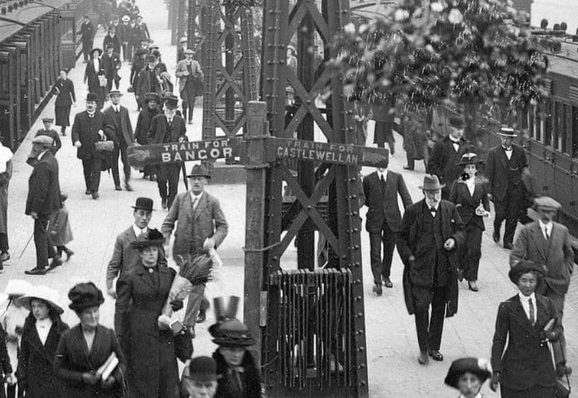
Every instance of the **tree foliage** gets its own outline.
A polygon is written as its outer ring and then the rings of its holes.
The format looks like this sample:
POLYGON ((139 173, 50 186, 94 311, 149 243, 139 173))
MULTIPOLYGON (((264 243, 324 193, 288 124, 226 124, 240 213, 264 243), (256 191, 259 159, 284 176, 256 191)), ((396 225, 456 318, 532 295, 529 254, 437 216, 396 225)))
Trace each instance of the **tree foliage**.
POLYGON ((335 43, 341 55, 332 61, 343 75, 347 94, 352 98, 370 102, 396 99, 403 102, 407 108, 420 109, 447 102, 454 104, 473 101, 515 109, 540 100, 545 95, 543 75, 546 71, 547 59, 537 48, 528 28, 524 24, 525 16, 517 13, 509 0, 430 0, 399 0, 387 17, 375 19, 360 26, 349 24, 335 43))

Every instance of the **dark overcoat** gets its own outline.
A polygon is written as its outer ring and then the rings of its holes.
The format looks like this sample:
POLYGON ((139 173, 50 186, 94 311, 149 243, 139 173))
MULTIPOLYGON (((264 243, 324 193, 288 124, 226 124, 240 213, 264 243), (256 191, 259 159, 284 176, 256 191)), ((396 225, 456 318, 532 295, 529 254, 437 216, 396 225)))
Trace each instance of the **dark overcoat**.
POLYGON ((126 368, 125 359, 115 335, 113 331, 101 325, 97 326, 92 348, 89 352, 80 324, 63 333, 57 348, 54 365, 54 369, 59 378, 63 381, 67 397, 82 398, 109 398, 122 397, 123 376, 126 368), (93 386, 84 383, 82 379, 82 373, 94 373, 104 364, 114 351, 119 361, 118 365, 111 375, 116 380, 116 384, 106 390, 100 382, 93 386))
POLYGON ((173 251, 173 257, 180 255, 185 256, 190 254, 193 255, 201 252, 203 247, 204 241, 208 238, 212 238, 215 242, 217 248, 225 238, 228 232, 228 225, 218 199, 206 192, 203 193, 194 211, 191 197, 191 193, 188 191, 177 195, 162 225, 161 230, 165 238, 169 238, 177 222, 173 251))
POLYGON ((141 262, 133 270, 122 274, 117 283, 117 295, 115 317, 115 330, 127 359, 127 377, 130 398, 173 398, 178 395, 178 375, 177 360, 175 352, 172 331, 168 330, 159 330, 157 320, 168 297, 171 285, 176 273, 174 269, 158 265, 157 270, 158 286, 151 282, 151 277, 141 262), (162 390, 161 385, 173 387, 162 390))
POLYGON ((73 81, 67 78, 65 79, 59 79, 55 83, 53 87, 53 92, 55 91, 58 93, 55 102, 55 106, 71 106, 76 100, 73 81), (54 90, 55 86, 58 90, 54 90))
POLYGON ((556 385, 556 377, 551 355, 548 345, 541 343, 541 333, 548 322, 552 319, 557 319, 552 331, 560 335, 561 329, 552 301, 548 298, 540 295, 535 295, 537 312, 536 321, 532 326, 523 308, 519 296, 515 295, 506 301, 501 303, 498 310, 492 347, 491 362, 493 372, 501 372, 500 381, 505 387, 516 390, 525 390, 537 385, 545 387, 556 385))
POLYGON ((137 142, 142 145, 146 145, 149 143, 148 136, 149 131, 152 120, 155 116, 160 114, 161 110, 157 107, 154 109, 150 109, 147 104, 145 104, 137 119, 137 122, 134 134, 136 141, 137 142))
POLYGON ((394 232, 398 232, 400 228, 402 218, 398 203, 398 192, 401 197, 405 209, 412 205, 412 200, 402 176, 396 172, 387 171, 387 177, 385 190, 385 194, 382 192, 380 179, 377 172, 373 172, 363 179, 363 188, 365 199, 365 204, 369 209, 367 213, 366 226, 366 230, 370 233, 381 233, 384 221, 387 220, 388 227, 394 232))
MULTIPOLYGON (((98 70, 95 69, 95 65, 93 59, 90 59, 86 66, 84 78, 84 82, 86 82, 88 86, 90 91, 98 94, 97 91, 104 90, 104 87, 101 87, 99 82, 98 75, 105 75, 106 73, 103 63, 102 59, 99 59, 99 65, 98 70)), ((99 105, 102 106, 102 103, 99 105)))
POLYGON ((157 66, 153 70, 154 72, 152 77, 151 74, 150 69, 147 65, 138 73, 138 77, 136 79, 136 87, 134 87, 135 95, 141 100, 145 98, 146 94, 150 92, 154 92, 161 96, 163 87, 159 81, 161 72, 157 66))
POLYGON ((482 230, 485 230, 485 227, 483 217, 476 215, 475 210, 481 203, 486 211, 490 211, 489 202, 486 185, 483 180, 476 178, 476 182, 473 195, 472 197, 465 181, 461 179, 456 180, 452 186, 449 201, 455 204, 465 226, 471 222, 482 230))
POLYGON ((73 240, 73 236, 69 221, 69 216, 68 211, 64 205, 63 205, 61 209, 57 211, 50 216, 48 228, 48 233, 51 240, 52 245, 57 246, 64 246, 73 240))
MULTIPOLYGON (((166 116, 161 113, 153 118, 151 122, 148 134, 149 139, 149 143, 154 144, 164 143, 168 141, 165 140, 169 126, 166 116)), ((185 120, 181 117, 175 114, 170 131, 170 138, 168 142, 178 142, 180 138, 186 135, 186 125, 185 120)))
POLYGON ((95 25, 91 23, 93 22, 88 21, 87 23, 83 22, 81 25, 80 34, 81 32, 81 38, 82 42, 88 44, 92 42, 96 33, 95 25))
MULTIPOLYGON (((3 327, 0 324, 0 338, 2 342, 0 345, 0 377, 6 376, 12 374, 13 370, 10 362, 10 358, 8 352, 7 346, 6 344, 7 334, 3 327)), ((5 388, 1 387, 0 390, 0 398, 6 398, 5 388)))
POLYGON ((102 130, 106 135, 103 113, 97 110, 93 118, 88 117, 88 112, 84 111, 76 114, 72 128, 72 141, 73 145, 76 141, 80 141, 81 147, 77 149, 77 158, 87 160, 94 158, 96 156, 103 156, 97 153, 93 144, 101 140, 101 138, 97 131, 102 130))
POLYGON ((108 44, 112 44, 113 46, 113 52, 117 54, 121 54, 121 41, 120 37, 117 33, 113 36, 109 35, 111 34, 106 34, 103 40, 103 44, 102 48, 105 52, 108 44))
POLYGON ((50 151, 46 151, 42 157, 35 165, 29 179, 29 187, 26 205, 25 214, 30 216, 33 212, 39 215, 49 215, 59 210, 62 206, 60 195, 59 174, 58 162, 50 151))
POLYGON ((26 398, 56 398, 65 397, 63 384, 54 371, 54 360, 56 351, 61 335, 68 329, 68 325, 64 323, 58 318, 58 320, 53 320, 53 324, 49 333, 45 344, 43 346, 36 329, 36 320, 31 312, 24 323, 20 350, 18 356, 18 367, 16 376, 26 391, 26 398))
POLYGON ((488 189, 494 199, 499 202, 503 201, 506 197, 506 193, 510 184, 514 187, 525 188, 522 178, 522 173, 528 165, 526 155, 523 149, 515 145, 512 145, 512 158, 508 160, 505 151, 501 145, 489 149, 487 157, 485 171, 485 175, 489 181, 488 189), (511 179, 508 174, 512 173, 511 179))
POLYGON ((453 183, 463 171, 463 167, 458 165, 458 163, 464 153, 467 152, 469 145, 463 138, 460 139, 460 143, 457 151, 455 149, 449 136, 446 136, 436 142, 432 150, 427 167, 427 173, 438 176, 441 184, 446 184, 442 191, 449 197, 451 187, 453 183))
POLYGON ((231 375, 229 367, 221 353, 217 350, 212 354, 217 364, 217 374, 219 377, 217 389, 214 398, 262 398, 261 376, 259 370, 256 366, 255 361, 250 351, 246 351, 240 366, 244 369, 241 376, 244 389, 242 395, 238 393, 231 383, 231 375))
POLYGON ((397 245, 399 255, 404 265, 403 284, 406 307, 410 315, 414 313, 414 305, 411 290, 412 286, 429 288, 433 287, 434 277, 434 272, 437 256, 443 256, 444 263, 450 266, 449 291, 447 302, 446 316, 452 316, 457 312, 458 302, 458 292, 457 269, 459 265, 459 261, 456 250, 463 245, 465 241, 464 225, 454 203, 442 199, 437 210, 441 216, 441 246, 448 238, 454 238, 457 247, 448 252, 442 247, 431 247, 423 243, 422 236, 425 212, 429 212, 424 199, 408 208, 405 213, 402 222, 401 230, 398 236, 397 245), (416 260, 410 261, 412 254, 416 260))
POLYGON ((127 107, 119 106, 120 119, 116 117, 114 109, 110 106, 103 112, 105 119, 105 132, 107 136, 114 137, 113 141, 119 146, 123 147, 131 146, 134 142, 134 138, 132 126, 127 107))
POLYGON ((101 59, 105 71, 105 75, 110 85, 120 79, 118 72, 121 67, 122 63, 118 52, 113 52, 110 56, 105 52, 101 59))

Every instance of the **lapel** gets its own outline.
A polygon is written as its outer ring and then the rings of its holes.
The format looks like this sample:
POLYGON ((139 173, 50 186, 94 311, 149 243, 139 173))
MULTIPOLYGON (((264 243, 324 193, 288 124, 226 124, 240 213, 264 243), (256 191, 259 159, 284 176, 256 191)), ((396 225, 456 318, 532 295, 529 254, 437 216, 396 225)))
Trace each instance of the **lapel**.
POLYGON ((159 265, 158 267, 159 273, 159 289, 162 289, 163 286, 167 286, 170 287, 172 282, 172 276, 170 272, 168 267, 159 265))
MULTIPOLYGON (((197 219, 199 216, 204 210, 207 207, 208 203, 207 193, 205 192, 204 191, 193 213, 193 219, 197 219)), ((189 200, 191 199, 189 194, 189 200)))
MULTIPOLYGON (((535 222, 531 228, 531 235, 535 246, 540 253, 543 259, 546 260, 547 258, 548 246, 548 242, 546 241, 538 222, 535 222)), ((552 238, 550 236, 550 241, 552 238)))
MULTIPOLYGON (((81 353, 83 358, 90 367, 94 369, 91 359, 91 353, 89 350, 88 345, 84 337, 80 324, 74 328, 75 338, 78 343, 78 348, 81 353)), ((95 334, 95 339, 93 343, 93 350, 94 350, 97 338, 95 334)))
MULTIPOLYGON (((513 309, 515 317, 514 318, 522 325, 525 330, 535 330, 535 327, 540 324, 536 321, 535 325, 532 325, 521 303, 520 296, 516 295, 513 301, 514 305, 513 304, 513 309)), ((538 309, 536 312, 536 317, 538 320, 538 309)), ((538 308, 537 302, 533 304, 538 308)))
POLYGON ((137 275, 139 276, 139 280, 149 287, 154 291, 155 291, 155 287, 154 286, 151 282, 146 274, 147 270, 146 272, 144 268, 141 261, 137 266, 137 275))
MULTIPOLYGON (((508 159, 505 153, 505 151, 501 145, 499 145, 497 149, 498 155, 500 162, 505 170, 508 170, 508 159)), ((514 156, 513 152, 512 155, 513 156, 514 156)))
POLYGON ((557 228, 556 223, 552 221, 552 227, 549 240, 547 243, 547 249, 548 257, 550 257, 550 250, 552 249, 553 243, 559 240, 560 240, 558 236, 560 232, 559 228, 557 228))

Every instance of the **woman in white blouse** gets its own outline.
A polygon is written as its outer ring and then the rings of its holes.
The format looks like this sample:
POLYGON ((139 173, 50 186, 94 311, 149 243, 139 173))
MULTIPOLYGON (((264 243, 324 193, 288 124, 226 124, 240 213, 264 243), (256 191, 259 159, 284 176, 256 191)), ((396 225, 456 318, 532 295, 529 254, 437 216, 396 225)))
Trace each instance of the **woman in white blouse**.
POLYGON ((56 291, 44 286, 35 286, 30 292, 19 299, 21 305, 30 310, 30 314, 26 319, 23 329, 21 348, 18 358, 17 378, 20 388, 25 391, 26 398, 55 398, 64 397, 64 391, 62 383, 59 378, 55 375, 53 363, 56 351, 61 335, 68 329, 68 325, 62 322, 60 315, 64 312, 58 303, 58 295, 56 291))

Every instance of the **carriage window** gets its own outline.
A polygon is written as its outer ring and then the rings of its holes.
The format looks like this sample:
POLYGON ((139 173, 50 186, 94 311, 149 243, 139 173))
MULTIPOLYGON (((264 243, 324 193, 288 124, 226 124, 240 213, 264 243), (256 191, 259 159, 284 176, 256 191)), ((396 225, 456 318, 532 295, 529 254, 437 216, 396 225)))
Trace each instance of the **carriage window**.
POLYGON ((555 125, 552 131, 552 139, 551 144, 554 149, 560 150, 561 148, 560 144, 565 131, 566 126, 565 113, 565 105, 559 102, 555 102, 555 116, 554 114, 555 125))
POLYGON ((563 106, 563 129, 559 130, 558 141, 559 145, 558 147, 562 153, 568 153, 568 149, 567 145, 569 132, 570 128, 568 121, 570 110, 570 106, 565 104, 563 106))
POLYGON ((530 138, 536 138, 536 130, 535 132, 536 126, 536 110, 534 106, 530 106, 529 108, 528 115, 528 126, 529 134, 530 138))
POLYGON ((8 64, 0 61, 0 96, 7 96, 9 93, 9 88, 10 86, 9 81, 8 64))
POLYGON ((552 129, 552 110, 553 106, 550 100, 546 100, 544 104, 544 108, 543 121, 544 123, 543 128, 542 141, 545 145, 549 145, 551 143, 552 129))
POLYGON ((572 154, 574 158, 578 156, 578 107, 574 106, 572 106, 572 154))

